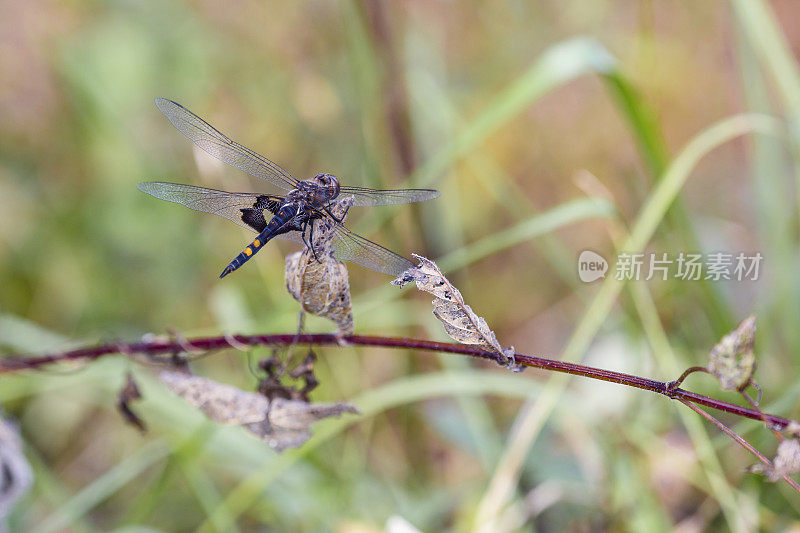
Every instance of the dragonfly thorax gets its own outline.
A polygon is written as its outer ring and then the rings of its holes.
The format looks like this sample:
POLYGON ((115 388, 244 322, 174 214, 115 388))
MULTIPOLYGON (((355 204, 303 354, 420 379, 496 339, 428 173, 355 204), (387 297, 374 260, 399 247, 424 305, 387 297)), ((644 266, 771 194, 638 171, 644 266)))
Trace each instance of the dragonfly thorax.
POLYGON ((299 182, 304 186, 300 189, 307 195, 307 200, 312 204, 321 205, 325 204, 336 198, 339 194, 340 188, 338 179, 334 175, 326 173, 320 173, 313 178, 299 182))

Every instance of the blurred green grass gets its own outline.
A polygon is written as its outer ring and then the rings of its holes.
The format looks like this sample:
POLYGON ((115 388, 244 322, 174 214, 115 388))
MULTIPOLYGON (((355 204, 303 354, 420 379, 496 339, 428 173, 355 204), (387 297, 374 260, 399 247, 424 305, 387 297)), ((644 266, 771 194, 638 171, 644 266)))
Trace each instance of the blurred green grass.
MULTIPOLYGON (((250 237, 226 222, 155 201, 134 189, 139 180, 162 179, 227 189, 254 190, 258 184, 197 154, 151 105, 157 95, 186 104, 221 130, 301 177, 328 170, 348 183, 377 187, 436 186, 444 195, 429 206, 365 211, 351 226, 395 250, 438 258, 476 311, 521 352, 586 360, 596 365, 670 380, 684 366, 702 363, 705 352, 744 315, 758 313, 759 376, 768 410, 796 418, 798 351, 797 207, 799 82, 796 29, 779 24, 798 14, 792 3, 739 0, 668 7, 657 3, 545 3, 546 9, 511 2, 472 6, 429 2, 372 6, 354 3, 249 4, 238 9, 168 2, 16 4, 0 26, 0 41, 10 53, 0 64, 4 98, 0 99, 0 343, 6 351, 40 351, 74 342, 129 338, 174 327, 184 334, 293 331, 298 306, 284 290, 282 260, 289 247, 277 242, 223 283, 215 275, 250 237), (587 247, 611 258, 616 248, 611 232, 631 236, 619 249, 665 252, 761 251, 766 261, 758 283, 618 282, 609 277, 599 286, 578 283, 574 258, 587 247), (396 135, 410 137, 417 165, 405 175, 396 135), (406 107, 410 127, 400 133, 389 119, 394 106, 406 107), (388 57, 395 57, 406 97, 396 100, 388 57), (584 168, 594 175, 596 198, 587 198, 578 175, 584 168)), ((311 443, 279 456, 240 430, 215 427, 153 381, 146 370, 116 358, 80 368, 1 378, 0 404, 21 423, 37 485, 11 516, 11 530, 87 531, 131 528, 231 530, 379 530, 395 514, 423 530, 618 529, 669 530, 690 524, 713 531, 796 528, 798 496, 741 471, 754 460, 679 406, 616 387, 537 375, 510 375, 450 356, 357 349, 322 351, 315 400, 353 400, 365 416, 321 423, 311 443), (132 367, 146 395, 138 408, 152 429, 143 438, 114 412, 115 394, 132 367)), ((357 332, 447 338, 430 314, 428 298, 387 287, 383 276, 351 268, 357 332)), ((247 388, 256 383, 243 353, 207 357, 196 366, 202 374, 247 388)), ((736 426, 765 453, 775 444, 757 423, 736 426)), ((694 376, 688 386, 722 397, 710 381, 694 376)), ((310 331, 330 330, 323 320, 309 319, 310 331)))

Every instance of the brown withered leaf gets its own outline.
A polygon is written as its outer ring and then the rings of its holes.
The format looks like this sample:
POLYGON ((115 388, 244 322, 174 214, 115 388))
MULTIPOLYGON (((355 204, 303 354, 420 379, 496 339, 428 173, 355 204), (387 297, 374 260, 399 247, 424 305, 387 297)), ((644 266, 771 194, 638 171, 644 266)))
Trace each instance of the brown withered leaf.
POLYGON ((465 344, 482 346, 502 356, 504 364, 514 371, 521 371, 523 368, 515 363, 514 358, 515 351, 513 347, 503 348, 484 319, 476 314, 464 300, 459 290, 449 282, 435 263, 427 258, 413 254, 420 264, 407 270, 391 283, 396 285, 403 286, 412 281, 416 283, 418 289, 434 295, 433 306, 433 313, 442 324, 450 337, 459 342, 465 344))
MULTIPOLYGON (((333 321, 337 325, 340 335, 351 335, 354 330, 353 317, 351 307, 348 272, 345 265, 335 259, 329 237, 331 229, 330 222, 326 217, 315 221, 313 240, 314 252, 307 248, 286 257, 285 278, 287 289, 300 304, 304 311, 333 321)), ((338 218, 342 217, 352 203, 352 196, 336 201, 330 208, 331 213, 338 218)))
POLYGON ((159 375, 159 379, 171 390, 202 411, 213 421, 222 424, 240 425, 263 420, 266 412, 269 407, 269 401, 263 396, 253 393, 243 391, 235 387, 219 383, 209 379, 180 372, 162 371, 159 375))
POLYGON ((755 370, 756 362, 753 350, 755 329, 755 316, 751 315, 740 322, 736 329, 723 337, 709 353, 709 360, 708 371, 717 378, 722 388, 726 390, 741 390, 748 385, 755 370))
POLYGON ((338 417, 346 413, 360 414, 358 410, 350 404, 343 403, 327 404, 313 404, 298 400, 276 398, 272 401, 269 413, 269 417, 259 422, 250 423, 243 425, 247 430, 257 435, 272 448, 279 451, 289 447, 297 447, 301 445, 311 437, 310 426, 318 420, 333 417, 338 417))
POLYGON ((4 531, 4 518, 17 502, 29 489, 33 480, 32 470, 22 450, 22 441, 15 426, 0 417, 0 531, 4 531))
POLYGON ((160 380, 171 390, 199 409, 215 422, 228 425, 240 425, 266 442, 271 448, 280 451, 288 447, 296 447, 302 445, 311 435, 310 427, 313 422, 325 418, 339 416, 345 413, 358 413, 356 408, 346 403, 326 404, 314 404, 301 401, 276 398, 271 401, 260 394, 244 391, 232 386, 219 383, 209 379, 179 372, 163 371, 159 375, 160 380))
POLYGON ((748 470, 755 473, 760 473, 766 476, 769 481, 776 482, 784 476, 800 472, 800 441, 793 438, 782 439, 778 446, 776 456, 772 462, 772 466, 765 465, 761 463, 751 466, 748 470))

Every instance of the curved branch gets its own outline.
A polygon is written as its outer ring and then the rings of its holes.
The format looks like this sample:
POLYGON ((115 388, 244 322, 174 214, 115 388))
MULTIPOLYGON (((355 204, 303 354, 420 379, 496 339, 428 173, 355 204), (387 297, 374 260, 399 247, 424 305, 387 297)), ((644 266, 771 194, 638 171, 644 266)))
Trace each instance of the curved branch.
MULTIPOLYGON (((502 356, 475 346, 399 337, 353 335, 341 337, 333 334, 275 334, 271 335, 229 335, 165 341, 142 341, 134 343, 111 343, 40 356, 10 356, 0 359, 0 374, 34 369, 59 362, 76 361, 91 361, 110 354, 121 353, 126 355, 139 354, 151 356, 182 353, 191 348, 192 352, 201 351, 208 352, 232 347, 238 349, 260 345, 285 346, 296 344, 341 346, 352 345, 410 349, 460 354, 490 360, 503 364, 502 356)), ((586 377, 650 391, 676 400, 702 405, 743 417, 766 422, 774 429, 784 429, 791 421, 779 416, 766 414, 754 409, 725 402, 676 387, 670 383, 579 364, 517 353, 514 358, 519 365, 586 377)))

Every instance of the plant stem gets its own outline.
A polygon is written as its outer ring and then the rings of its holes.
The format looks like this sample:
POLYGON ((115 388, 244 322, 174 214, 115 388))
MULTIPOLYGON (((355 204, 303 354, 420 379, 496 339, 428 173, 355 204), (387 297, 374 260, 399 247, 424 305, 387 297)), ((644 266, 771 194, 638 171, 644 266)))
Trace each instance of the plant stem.
MULTIPOLYGON (((283 346, 298 344, 343 346, 354 345, 424 350, 467 355, 503 363, 504 356, 486 350, 482 347, 409 338, 355 335, 341 337, 331 334, 274 334, 270 335, 229 335, 189 339, 141 341, 134 343, 110 343, 39 356, 10 356, 0 359, 0 374, 34 369, 59 362, 93 360, 115 353, 121 353, 126 355, 141 354, 151 356, 170 354, 206 352, 234 347, 238 349, 260 345, 283 346)), ((581 376, 646 390, 682 401, 702 405, 743 417, 763 421, 778 430, 787 426, 791 420, 774 415, 765 414, 755 409, 733 404, 691 392, 674 386, 673 382, 664 382, 584 365, 517 353, 514 358, 519 365, 581 376)))

